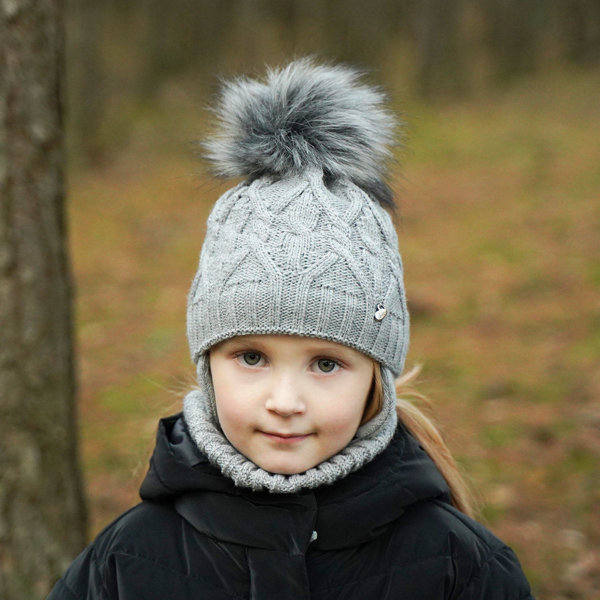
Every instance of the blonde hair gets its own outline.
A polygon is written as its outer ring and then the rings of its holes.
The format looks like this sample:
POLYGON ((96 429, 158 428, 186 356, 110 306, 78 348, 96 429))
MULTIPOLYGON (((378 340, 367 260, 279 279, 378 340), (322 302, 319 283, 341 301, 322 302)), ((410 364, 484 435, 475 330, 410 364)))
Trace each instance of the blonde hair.
MULTIPOLYGON (((449 486, 452 505, 469 516, 473 516, 474 510, 474 499, 450 451, 432 420, 428 417, 415 405, 414 400, 428 401, 410 385, 418 375, 421 367, 416 367, 396 380, 396 409, 399 420, 416 439, 435 464, 449 486), (401 395, 412 399, 400 398, 401 395)), ((383 404, 383 388, 380 363, 374 362, 373 381, 362 419, 361 424, 367 422, 379 412, 383 404)))

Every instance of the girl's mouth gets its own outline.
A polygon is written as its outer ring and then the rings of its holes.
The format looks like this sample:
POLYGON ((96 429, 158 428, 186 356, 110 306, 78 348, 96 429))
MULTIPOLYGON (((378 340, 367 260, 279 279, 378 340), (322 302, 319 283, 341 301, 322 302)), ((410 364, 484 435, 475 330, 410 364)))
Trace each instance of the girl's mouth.
POLYGON ((272 441, 281 444, 291 444, 302 441, 310 436, 311 434, 282 433, 276 433, 272 432, 260 431, 263 435, 272 441))

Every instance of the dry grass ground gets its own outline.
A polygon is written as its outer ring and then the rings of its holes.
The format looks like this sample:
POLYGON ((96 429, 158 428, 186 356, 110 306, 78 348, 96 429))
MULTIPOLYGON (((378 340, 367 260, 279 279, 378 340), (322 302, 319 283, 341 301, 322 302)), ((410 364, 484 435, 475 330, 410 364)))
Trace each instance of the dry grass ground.
MULTIPOLYGON (((600 101, 600 76, 590 72, 561 74, 523 82, 509 91, 469 102, 425 109, 408 103, 410 150, 403 156, 404 177, 397 182, 402 218, 398 227, 413 321, 409 364, 424 363, 420 387, 434 402, 434 415, 482 500, 481 519, 516 549, 540 599, 555 600, 600 598, 600 358, 600 101)), ((137 499, 137 488, 146 467, 158 418, 179 410, 181 396, 194 380, 185 342, 185 300, 203 237, 205 218, 214 199, 229 186, 195 176, 197 168, 187 155, 187 132, 200 130, 198 110, 176 88, 165 91, 159 113, 140 118, 126 148, 102 169, 73 168, 70 181, 71 238, 78 293, 78 323, 83 459, 94 533, 137 499)))

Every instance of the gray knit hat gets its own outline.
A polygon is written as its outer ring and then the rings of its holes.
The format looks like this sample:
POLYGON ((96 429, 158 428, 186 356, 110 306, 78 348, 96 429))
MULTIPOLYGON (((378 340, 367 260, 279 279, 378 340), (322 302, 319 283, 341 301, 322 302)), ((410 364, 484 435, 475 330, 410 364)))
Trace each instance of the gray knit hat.
POLYGON ((217 111, 221 126, 220 133, 206 144, 207 155, 221 176, 244 176, 247 180, 225 193, 217 202, 209 218, 199 265, 188 299, 187 329, 192 359, 197 364, 201 389, 186 396, 184 412, 192 437, 209 458, 239 485, 286 492, 330 482, 367 463, 388 444, 396 425, 394 375, 401 373, 408 346, 409 322, 404 291, 402 266, 394 227, 383 205, 391 205, 391 193, 383 178, 394 138, 395 118, 383 106, 382 92, 360 82, 360 73, 347 67, 318 65, 308 59, 295 61, 282 69, 269 71, 264 81, 238 79, 225 84, 217 111), (354 440, 341 453, 305 473, 291 476, 275 475, 263 471, 230 446, 218 426, 208 362, 208 350, 222 340, 245 334, 286 334, 324 338, 355 348, 382 364, 385 403, 380 413, 359 429, 354 440))

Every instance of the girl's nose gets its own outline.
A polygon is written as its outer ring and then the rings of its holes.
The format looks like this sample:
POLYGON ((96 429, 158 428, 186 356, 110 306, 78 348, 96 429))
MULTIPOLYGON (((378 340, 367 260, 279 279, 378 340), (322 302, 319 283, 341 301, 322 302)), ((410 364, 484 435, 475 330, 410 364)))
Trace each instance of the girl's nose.
POLYGON ((298 382, 293 381, 290 377, 283 376, 275 378, 269 391, 265 406, 268 411, 276 413, 281 416, 291 416, 295 414, 302 414, 305 410, 305 405, 299 387, 298 382))

